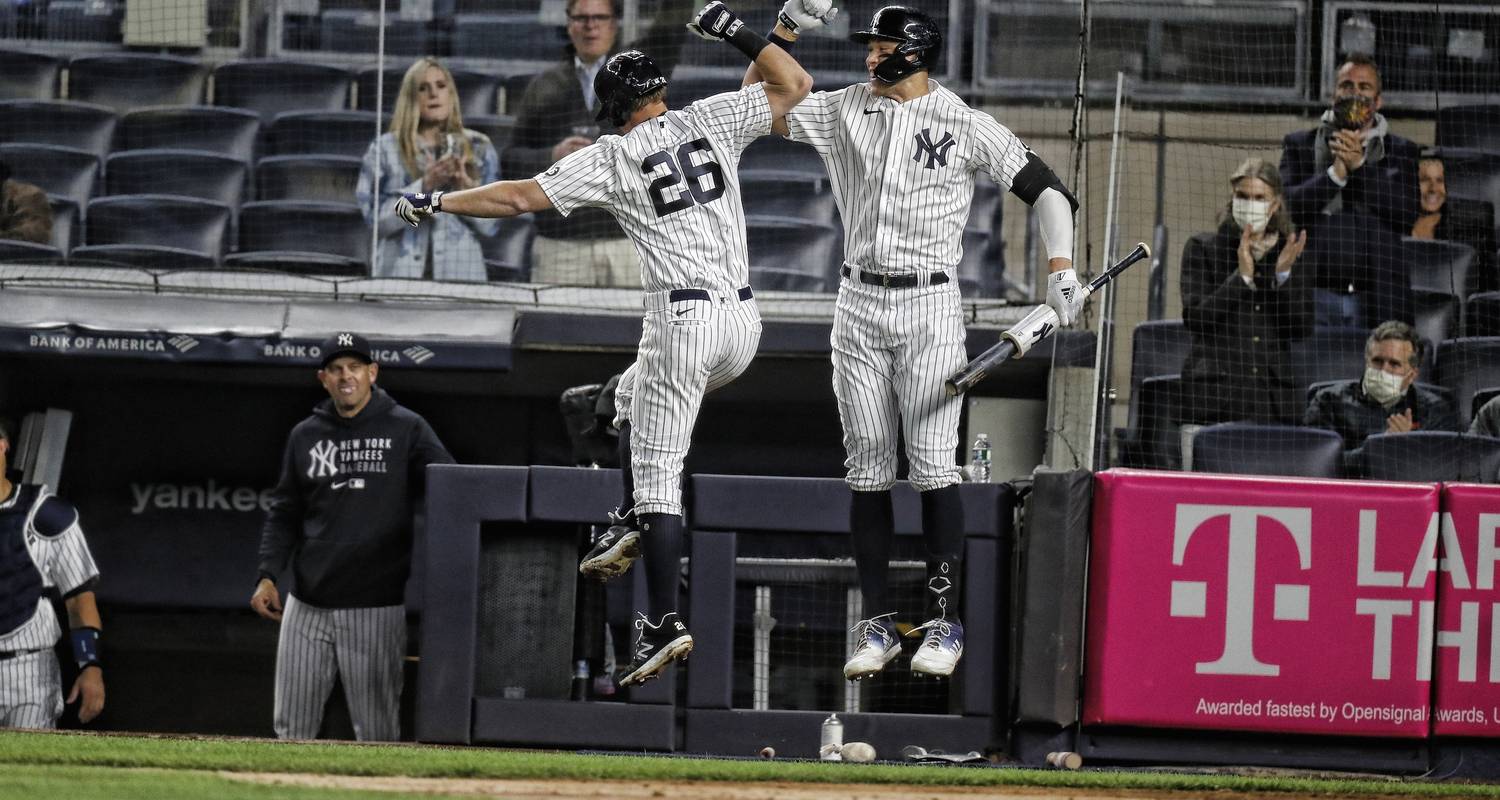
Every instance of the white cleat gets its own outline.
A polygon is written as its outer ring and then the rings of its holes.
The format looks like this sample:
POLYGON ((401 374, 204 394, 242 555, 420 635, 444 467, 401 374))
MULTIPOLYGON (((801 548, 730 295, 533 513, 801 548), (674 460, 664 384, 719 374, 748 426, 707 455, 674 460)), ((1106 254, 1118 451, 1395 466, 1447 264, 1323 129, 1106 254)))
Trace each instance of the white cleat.
POLYGON ((894 624, 889 618, 894 616, 894 612, 858 622, 852 630, 856 637, 855 648, 843 668, 846 680, 859 681, 877 674, 901 651, 899 638, 894 631, 894 624))

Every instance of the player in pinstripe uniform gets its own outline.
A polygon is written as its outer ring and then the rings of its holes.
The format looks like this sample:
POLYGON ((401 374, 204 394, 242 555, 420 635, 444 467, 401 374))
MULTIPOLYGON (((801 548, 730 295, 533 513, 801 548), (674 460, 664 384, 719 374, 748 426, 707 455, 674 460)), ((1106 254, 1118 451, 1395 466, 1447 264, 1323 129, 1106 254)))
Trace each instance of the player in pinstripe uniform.
MULTIPOLYGON (((834 385, 844 431, 848 485, 852 488, 851 531, 865 609, 875 613, 856 628, 857 643, 843 670, 848 679, 875 675, 900 652, 886 587, 893 526, 890 489, 896 478, 898 433, 905 433, 910 482, 920 492, 927 567, 927 616, 924 641, 911 660, 915 674, 950 676, 964 649, 958 604, 963 525, 956 461, 961 399, 946 395, 944 379, 966 364, 965 332, 955 271, 977 171, 983 171, 1037 210, 1049 259, 1048 300, 1065 326, 1077 315, 1083 297, 1072 265, 1072 215, 1078 203, 1053 172, 1008 129, 928 77, 941 48, 941 32, 926 14, 907 7, 889 6, 876 10, 869 27, 850 36, 867 47, 868 82, 833 91, 812 93, 775 127, 777 133, 813 146, 825 163, 846 230, 846 245, 832 337, 834 385)), ((794 41, 805 21, 785 8, 771 38, 794 41)), ((757 79, 753 66, 745 80, 757 79)))
POLYGON ((554 209, 566 216, 581 207, 600 207, 614 215, 642 258, 645 316, 637 359, 616 392, 622 422, 628 420, 634 507, 617 523, 629 540, 613 539, 591 556, 628 561, 629 542, 637 542, 646 559, 649 609, 638 614, 634 657, 621 685, 632 685, 654 677, 694 645, 676 610, 683 532, 680 473, 703 396, 735 379, 750 363, 761 335, 760 317, 749 286, 743 211, 736 167, 742 150, 807 94, 812 80, 786 53, 747 28, 721 1, 701 8, 688 27, 703 38, 728 41, 752 59, 766 78, 743 89, 698 101, 677 112, 666 109, 666 79, 645 54, 628 50, 609 59, 594 81, 602 115, 621 130, 565 157, 532 180, 502 181, 472 190, 403 197, 397 208, 414 224, 437 211, 491 217, 554 209))
POLYGON ((407 633, 404 593, 411 562, 413 512, 425 485, 426 466, 454 461, 424 418, 398 404, 375 384, 379 369, 363 336, 346 332, 333 335, 321 346, 322 362, 317 378, 330 396, 289 434, 260 545, 260 579, 250 601, 254 611, 281 624, 276 665, 273 725, 278 738, 311 739, 317 736, 335 676, 341 676, 356 738, 362 741, 394 741, 400 737, 399 711, 407 633), (278 583, 290 572, 296 587, 286 598, 284 613, 278 583))
POLYGON ((51 495, 46 486, 11 482, 7 469, 11 442, 4 423, 0 423, 0 728, 54 728, 64 708, 59 665, 52 649, 62 633, 49 594, 60 593, 67 610, 73 653, 80 670, 67 698, 68 704, 83 699, 78 711, 80 722, 88 723, 103 710, 105 692, 98 651, 101 623, 92 589, 99 576, 73 506, 51 495))

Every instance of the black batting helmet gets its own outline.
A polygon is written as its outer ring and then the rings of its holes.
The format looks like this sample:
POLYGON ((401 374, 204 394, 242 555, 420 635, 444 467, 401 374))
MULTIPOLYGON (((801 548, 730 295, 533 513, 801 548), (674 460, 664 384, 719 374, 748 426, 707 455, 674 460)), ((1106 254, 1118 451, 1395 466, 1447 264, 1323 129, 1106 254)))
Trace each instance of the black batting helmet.
POLYGON ((594 90, 600 105, 597 119, 601 121, 607 120, 618 127, 624 124, 634 101, 667 85, 668 81, 654 62, 645 54, 637 50, 627 50, 611 56, 594 78, 594 90))
POLYGON ((880 8, 874 14, 868 29, 851 33, 851 40, 863 44, 873 40, 893 41, 899 44, 896 51, 875 68, 875 77, 885 83, 893 84, 918 71, 931 71, 942 48, 942 36, 936 24, 927 14, 910 7, 893 5, 880 8))

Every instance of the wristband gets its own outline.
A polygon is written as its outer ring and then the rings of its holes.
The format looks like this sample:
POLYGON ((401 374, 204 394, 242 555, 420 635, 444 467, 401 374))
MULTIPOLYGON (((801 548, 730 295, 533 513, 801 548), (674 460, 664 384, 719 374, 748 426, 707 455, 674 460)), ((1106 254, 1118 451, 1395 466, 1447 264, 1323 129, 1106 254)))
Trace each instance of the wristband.
POLYGON ((767 40, 747 27, 737 20, 734 31, 726 37, 726 41, 744 53, 752 62, 756 60, 763 49, 770 44, 767 40))
POLYGON ((80 670, 92 666, 100 666, 100 662, 98 645, 100 636, 99 629, 91 627, 79 627, 71 630, 71 645, 75 660, 80 670))
POLYGON ((440 190, 432 193, 431 207, 434 212, 442 212, 441 203, 443 195, 446 193, 445 190, 440 190))
POLYGON ((768 42, 779 46, 783 51, 790 52, 796 40, 792 39, 786 39, 773 31, 767 35, 768 42))

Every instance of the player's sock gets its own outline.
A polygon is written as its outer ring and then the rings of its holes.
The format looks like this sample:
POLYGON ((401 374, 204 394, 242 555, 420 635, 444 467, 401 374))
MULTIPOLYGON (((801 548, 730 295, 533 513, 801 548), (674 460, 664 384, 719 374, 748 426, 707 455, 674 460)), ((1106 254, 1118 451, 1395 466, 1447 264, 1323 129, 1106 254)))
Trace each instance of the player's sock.
POLYGON ((868 618, 895 610, 889 605, 888 588, 888 571, 894 533, 894 526, 891 494, 889 490, 879 491, 854 491, 851 507, 851 538, 862 595, 865 605, 863 616, 868 618))
POLYGON ((680 515, 653 513, 638 515, 643 544, 648 594, 648 617, 659 621, 665 614, 676 610, 683 546, 683 521, 680 515))
POLYGON ((950 617, 957 617, 961 594, 960 588, 964 522, 959 486, 955 484, 921 493, 924 540, 927 566, 927 581, 925 593, 928 619, 950 617))
POLYGON ((621 472, 623 493, 623 500, 619 510, 621 514, 628 514, 634 507, 634 483, 631 456, 631 433, 632 427, 629 421, 624 421, 618 429, 619 435, 617 450, 621 472))

